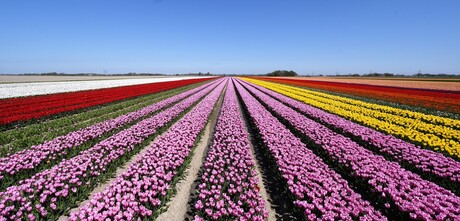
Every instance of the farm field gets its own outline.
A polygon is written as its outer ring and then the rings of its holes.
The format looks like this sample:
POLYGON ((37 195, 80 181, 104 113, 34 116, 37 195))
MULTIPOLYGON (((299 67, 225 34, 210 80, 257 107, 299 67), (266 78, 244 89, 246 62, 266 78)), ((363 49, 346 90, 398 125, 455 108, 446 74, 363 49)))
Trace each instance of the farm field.
POLYGON ((183 78, 173 78, 171 79, 161 78, 159 79, 146 79, 146 83, 142 85, 142 79, 127 79, 128 83, 123 83, 122 80, 116 80, 119 84, 136 84, 127 86, 111 88, 110 84, 115 80, 71 82, 61 82, 41 83, 40 88, 29 87, 33 83, 17 84, 16 91, 30 91, 40 93, 46 92, 46 94, 39 96, 11 98, 2 100, 0 107, 3 111, 0 114, 0 125, 44 117, 56 114, 73 111, 94 106, 147 94, 181 86, 196 82, 206 80, 206 78, 196 78, 181 80, 183 78), (76 89, 76 92, 70 93, 50 93, 46 85, 61 86, 66 83, 71 83, 71 87, 65 88, 71 91, 76 89), (90 87, 97 86, 97 89, 80 91, 78 89, 80 84, 90 87), (157 83, 147 83, 152 81, 157 83))
MULTIPOLYGON (((260 78, 275 82, 284 83, 307 87, 307 88, 339 93, 341 96, 346 95, 357 96, 361 98, 368 98, 377 100, 377 102, 382 101, 390 102, 392 106, 410 105, 407 107, 398 107, 413 109, 419 107, 430 110, 436 114, 440 114, 436 111, 441 111, 460 114, 460 108, 458 100, 460 99, 460 82, 447 82, 452 87, 446 87, 456 90, 446 90, 442 85, 446 82, 429 82, 436 89, 424 89, 420 86, 415 86, 425 81, 401 81, 401 83, 414 86, 419 88, 399 87, 397 83, 392 84, 395 80, 376 80, 393 86, 374 85, 373 83, 368 83, 369 80, 359 79, 353 79, 352 81, 361 83, 347 83, 348 79, 339 79, 340 82, 334 82, 326 80, 309 80, 309 78, 260 78)), ((428 110, 416 110, 425 112, 428 110)))
POLYGON ((274 78, 287 79, 295 79, 304 80, 319 81, 330 82, 356 84, 361 84, 381 86, 390 86, 395 87, 423 89, 441 90, 460 91, 460 78, 418 78, 414 77, 408 78, 374 77, 307 77, 276 77, 274 78))
POLYGON ((299 78, 237 77, 180 78, 98 79, 96 88, 79 87, 86 81, 71 81, 67 91, 48 90, 42 95, 21 93, 28 84, 64 85, 60 82, 16 83, 17 91, 0 100, 0 220, 460 220, 460 91, 453 88, 442 90, 442 82, 428 82, 433 86, 411 83, 399 88, 370 82, 361 84, 354 81, 326 82, 299 78))
MULTIPOLYGON (((0 99, 7 98, 29 96, 49 94, 68 92, 99 89, 133 85, 161 82, 166 82, 187 79, 202 78, 200 77, 155 77, 151 78, 118 79, 120 78, 108 79, 84 80, 76 80, 79 78, 69 78, 72 80, 64 81, 34 82, 16 82, 0 84, 0 99)), ((92 79, 88 77, 82 79, 92 79)))

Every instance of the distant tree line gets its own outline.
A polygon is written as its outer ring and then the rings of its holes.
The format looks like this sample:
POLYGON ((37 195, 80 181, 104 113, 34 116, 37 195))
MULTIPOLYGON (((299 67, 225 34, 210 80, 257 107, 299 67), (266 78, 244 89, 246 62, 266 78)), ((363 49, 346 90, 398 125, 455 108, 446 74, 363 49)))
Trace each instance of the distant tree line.
POLYGON ((283 70, 278 70, 265 74, 268 76, 298 76, 298 75, 295 71, 289 70, 291 71, 283 70))
MULTIPOLYGON (((364 74, 353 73, 347 74, 325 75, 321 74, 299 75, 294 71, 281 70, 277 70, 266 74, 248 74, 255 76, 291 76, 314 77, 320 77, 324 76, 335 77, 386 77, 409 78, 413 77, 424 78, 447 78, 454 77, 456 78, 460 77, 460 74, 451 74, 439 73, 440 74, 421 73, 421 72, 410 75, 397 74, 385 72, 386 73, 378 73, 376 72, 364 74)), ((95 73, 70 73, 46 72, 44 73, 30 73, 18 74, 21 75, 32 75, 55 76, 241 76, 241 74, 213 74, 209 72, 197 72, 177 74, 148 73, 138 73, 134 72, 124 73, 109 74, 95 73)))
POLYGON ((460 75, 456 74, 448 74, 442 73, 438 74, 420 73, 418 73, 410 75, 397 74, 391 73, 369 73, 367 74, 356 74, 334 75, 330 75, 328 76, 345 77, 399 77, 403 78, 412 77, 417 77, 436 78, 455 77, 460 77, 460 75))
POLYGON ((460 75, 458 74, 443 74, 445 73, 437 74, 432 74, 424 73, 426 74, 418 73, 413 76, 418 77, 459 77, 460 75))
POLYGON ((178 75, 192 75, 197 76, 195 75, 202 76, 209 76, 214 75, 209 72, 204 73, 200 72, 197 73, 193 73, 183 74, 175 74, 178 75))

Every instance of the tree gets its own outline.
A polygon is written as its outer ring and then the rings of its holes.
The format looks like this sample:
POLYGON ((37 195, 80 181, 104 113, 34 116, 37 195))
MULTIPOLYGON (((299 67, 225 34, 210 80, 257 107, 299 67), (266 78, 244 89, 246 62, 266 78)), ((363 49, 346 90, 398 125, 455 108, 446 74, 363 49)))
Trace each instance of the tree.
POLYGON ((269 73, 267 73, 267 76, 297 76, 299 75, 295 72, 291 70, 292 71, 282 70, 277 70, 269 73))

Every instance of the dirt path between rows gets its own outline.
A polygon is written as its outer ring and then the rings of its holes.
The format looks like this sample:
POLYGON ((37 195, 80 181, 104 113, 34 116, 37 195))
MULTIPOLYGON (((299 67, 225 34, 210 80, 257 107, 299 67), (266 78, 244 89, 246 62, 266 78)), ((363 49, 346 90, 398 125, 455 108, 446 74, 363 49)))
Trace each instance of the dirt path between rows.
POLYGON ((197 145, 194 149, 192 154, 192 159, 189 166, 184 172, 185 178, 181 180, 176 184, 175 188, 177 192, 170 200, 167 204, 168 208, 165 212, 160 215, 156 220, 163 221, 184 220, 187 215, 186 213, 189 209, 189 200, 192 193, 195 189, 194 183, 197 179, 201 168, 206 156, 206 154, 208 147, 212 141, 215 126, 219 115, 227 85, 222 92, 215 108, 211 113, 209 120, 204 130, 202 137, 197 145))
MULTIPOLYGON (((69 214, 73 212, 77 212, 80 207, 90 202, 90 201, 94 196, 97 193, 102 192, 113 182, 117 179, 117 177, 124 173, 132 163, 133 163, 138 159, 142 157, 146 153, 149 148, 162 134, 167 132, 167 130, 164 131, 164 132, 160 134, 150 143, 142 148, 139 153, 131 157, 131 159, 127 161, 122 165, 118 167, 115 173, 112 178, 111 178, 105 182, 99 184, 90 194, 87 200, 83 201, 76 207, 70 210, 69 214)), ((69 216, 62 215, 58 220, 61 221, 68 220, 69 216)))
MULTIPOLYGON (((76 207, 70 210, 69 214, 77 211, 82 206, 88 203, 93 198, 96 193, 103 192, 113 182, 117 179, 117 177, 124 173, 132 163, 136 162, 136 160, 144 156, 146 152, 153 143, 161 136, 169 130, 167 129, 160 134, 156 136, 156 138, 147 145, 142 148, 139 153, 131 157, 131 159, 126 162, 118 168, 112 178, 103 183, 100 183, 90 194, 87 200, 83 201, 76 207)), ((210 125, 212 125, 212 120, 209 121, 206 130, 195 152, 208 135, 209 136, 211 128, 210 125)), ((62 215, 58 220, 61 221, 68 220, 69 216, 62 215)), ((220 109, 219 103, 217 107, 212 113, 216 112, 216 109, 220 109)), ((221 103, 222 94, 219 101, 221 103)), ((214 120, 215 122, 217 118, 216 115, 214 120)), ((201 167, 201 163, 200 163, 198 167, 201 167)), ((178 185, 181 183, 179 181, 178 185)), ((193 160, 192 165, 193 167, 193 160)))
MULTIPOLYGON (((225 88, 217 102, 216 108, 214 109, 204 130, 202 137, 192 153, 192 159, 189 166, 184 173, 185 177, 176 184, 175 188, 177 192, 166 204, 167 210, 159 216, 156 220, 163 221, 176 221, 183 220, 187 217, 187 213, 190 209, 189 207, 190 197, 195 189, 195 182, 198 178, 201 167, 205 159, 207 150, 212 141, 214 130, 224 98, 225 88)), ((156 139, 163 134, 159 134, 150 144, 143 147, 139 153, 134 156, 117 169, 114 177, 99 185, 90 193, 90 197, 86 200, 80 203, 78 207, 71 209, 69 213, 76 212, 82 206, 88 203, 96 193, 104 191, 110 184, 116 180, 118 176, 124 173, 130 165, 145 154, 151 144, 156 141, 156 139)), ((276 220, 276 212, 272 207, 270 198, 265 188, 259 164, 255 157, 254 148, 251 143, 251 156, 254 163, 255 161, 255 168, 260 189, 260 193, 265 202, 265 207, 269 214, 268 221, 276 220)), ((67 220, 69 216, 60 216, 59 221, 67 220)))
MULTIPOLYGON (((259 162, 256 158, 256 155, 255 150, 253 144, 253 140, 252 136, 249 132, 248 127, 248 122, 245 122, 244 126, 249 138, 250 142, 249 141, 250 146, 251 156, 252 161, 256 163, 254 168, 256 172, 256 176, 258 180, 258 185, 260 189, 260 194, 265 203, 265 208, 268 212, 268 216, 267 220, 272 221, 276 220, 277 214, 275 210, 272 205, 272 200, 269 195, 265 187, 264 180, 262 175, 262 171, 261 166, 259 162)), ((242 117, 243 115, 242 104, 240 102, 240 111, 242 117)), ((245 121, 244 117, 242 121, 245 121)))
POLYGON ((264 182, 261 171, 261 167, 255 156, 255 152, 254 147, 251 142, 250 144, 251 148, 251 158, 254 163, 255 161, 255 169, 257 176, 258 181, 258 185, 260 189, 260 194, 262 198, 265 202, 265 208, 268 212, 268 221, 272 221, 276 220, 277 215, 275 210, 272 206, 270 197, 266 190, 264 182))

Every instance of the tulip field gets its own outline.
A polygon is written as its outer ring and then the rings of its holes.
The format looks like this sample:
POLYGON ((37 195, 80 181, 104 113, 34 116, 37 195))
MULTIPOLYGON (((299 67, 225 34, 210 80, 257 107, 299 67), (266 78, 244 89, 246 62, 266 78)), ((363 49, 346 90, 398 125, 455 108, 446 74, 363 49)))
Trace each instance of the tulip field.
POLYGON ((306 81, 299 79, 256 77, 194 77, 163 80, 118 80, 115 86, 106 81, 79 87, 82 82, 70 82, 73 88, 34 94, 30 92, 16 95, 12 92, 0 100, 0 220, 225 220, 460 220, 460 91, 405 88, 306 81))

